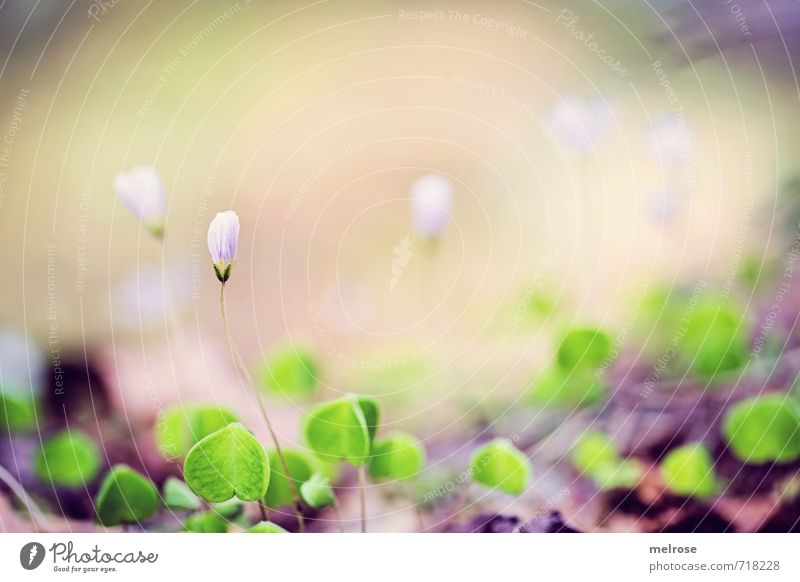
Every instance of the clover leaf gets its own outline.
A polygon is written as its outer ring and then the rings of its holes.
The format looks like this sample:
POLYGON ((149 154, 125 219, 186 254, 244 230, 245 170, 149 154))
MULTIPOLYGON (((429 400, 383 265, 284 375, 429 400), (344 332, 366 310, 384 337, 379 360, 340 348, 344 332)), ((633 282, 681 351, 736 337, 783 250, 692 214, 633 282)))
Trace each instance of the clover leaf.
POLYGON ((495 439, 477 449, 471 458, 470 471, 474 481, 490 489, 496 488, 512 495, 520 495, 526 488, 531 476, 531 468, 527 457, 506 439, 495 439))
POLYGON ((314 357, 309 349, 302 346, 289 344, 278 347, 268 356, 261 374, 261 384, 269 392, 283 396, 304 398, 313 395, 319 383, 319 367, 314 357))
POLYGON ((769 462, 788 463, 800 458, 800 414, 795 403, 780 394, 771 394, 746 399, 736 404, 729 410, 723 423, 722 433, 733 454, 745 463, 756 464, 769 462))
POLYGON ((373 399, 348 395, 346 397, 319 405, 309 412, 304 421, 303 430, 306 441, 313 452, 324 461, 332 462, 343 460, 357 466, 365 463, 369 457, 373 438, 379 422, 379 407, 373 399))
POLYGON ((244 514, 244 503, 238 497, 234 497, 226 501, 212 504, 211 507, 211 511, 229 520, 236 520, 244 514))
POLYGON ((227 533, 229 522, 221 515, 213 511, 205 511, 193 514, 186 519, 183 524, 184 531, 195 533, 227 533))
POLYGON ((276 524, 270 521, 261 521, 248 529, 245 533, 289 533, 287 530, 276 524))
POLYGON ((642 475, 642 470, 638 463, 632 460, 623 459, 616 444, 604 433, 597 431, 586 431, 574 445, 571 451, 570 456, 573 465, 578 472, 590 478, 600 490, 608 490, 620 488, 630 489, 636 486, 642 475))
POLYGON ((137 523, 152 516, 156 513, 159 504, 158 493, 152 482, 146 477, 126 465, 119 464, 113 467, 106 475, 103 480, 96 498, 95 507, 99 522, 106 526, 111 526, 126 523, 137 523))
POLYGON ((31 430, 36 427, 37 412, 36 399, 30 394, 21 393, 19 394, 3 391, 0 386, 0 429, 7 429, 11 432, 22 432, 31 430))
POLYGON ((692 361, 691 366, 695 373, 703 377, 712 378, 717 374, 739 368, 747 361, 748 329, 744 315, 729 298, 708 296, 704 295, 698 299, 693 308, 687 307, 688 320, 685 324, 683 336, 680 342, 680 348, 685 360, 692 361))
POLYGON ((184 476, 187 484, 193 492, 209 502, 225 502, 235 496, 244 501, 257 501, 265 496, 270 478, 270 465, 266 453, 256 438, 241 423, 231 423, 202 439, 191 448, 184 463, 184 476))
MULTIPOLYGON (((275 508, 292 505, 294 501, 293 496, 293 491, 286 476, 281 462, 275 450, 269 450, 268 455, 271 472, 270 480, 265 499, 265 504, 269 507, 275 508)), ((310 478, 314 470, 313 466, 314 460, 307 454, 301 451, 291 450, 282 450, 290 477, 294 482, 294 488, 298 490, 303 482, 310 478)))
POLYGON ((714 495, 719 490, 713 468, 713 459, 710 452, 704 444, 689 444, 672 449, 663 460, 660 465, 660 471, 668 490, 681 496, 704 498, 714 495))
POLYGON ((562 338, 557 349, 557 361, 560 368, 569 371, 594 370, 601 366, 611 355, 613 348, 611 338, 604 332, 600 330, 587 328, 580 328, 567 331, 562 338))
POLYGON ((201 405, 195 405, 186 407, 179 406, 169 409, 155 425, 155 438, 157 446, 164 457, 169 459, 180 458, 184 457, 192 447, 201 439, 227 425, 238 420, 234 414, 225 408, 201 405))
POLYGON ((169 476, 165 481, 163 488, 163 495, 164 503, 169 509, 192 511, 198 509, 201 505, 201 501, 188 487, 183 481, 173 476, 169 476))
POLYGON ((36 452, 33 459, 33 466, 37 475, 42 481, 67 488, 75 488, 87 485, 95 479, 100 469, 101 462, 100 455, 94 443, 85 435, 78 431, 69 431, 65 430, 46 440, 36 452))
POLYGON ((592 371, 566 371, 556 366, 542 372, 532 381, 530 396, 532 402, 538 406, 548 408, 574 409, 592 406, 604 398, 608 389, 607 383, 592 371))
POLYGON ((376 481, 388 479, 399 480, 409 479, 419 473, 424 463, 425 454, 421 443, 414 437, 405 433, 396 432, 389 435, 375 444, 369 463, 369 470, 371 478, 376 481))
POLYGON ((321 509, 325 507, 336 505, 336 499, 329 479, 321 475, 315 473, 310 478, 300 485, 300 494, 304 501, 311 507, 315 509, 321 509))

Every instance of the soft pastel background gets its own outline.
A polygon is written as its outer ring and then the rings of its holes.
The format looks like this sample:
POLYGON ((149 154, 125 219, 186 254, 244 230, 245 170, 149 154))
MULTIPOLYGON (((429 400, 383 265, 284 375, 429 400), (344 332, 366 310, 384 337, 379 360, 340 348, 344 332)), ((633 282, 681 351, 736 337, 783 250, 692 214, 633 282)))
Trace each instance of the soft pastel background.
MULTIPOLYGON (((0 138, 11 137, 0 193, 0 257, 4 275, 0 307, 1 323, 64 357, 95 359, 142 443, 158 409, 179 401, 216 400, 256 420, 250 400, 235 384, 217 310, 217 287, 205 246, 205 229, 216 211, 233 208, 242 219, 239 261, 228 291, 233 331, 248 361, 257 366, 266 350, 286 340, 310 346, 322 359, 326 398, 348 390, 384 394, 388 426, 412 430, 425 440, 459 433, 483 411, 500 412, 522 399, 528 379, 550 358, 554 330, 577 321, 623 330, 635 297, 660 281, 730 280, 744 257, 769 254, 777 194, 796 169, 798 88, 779 37, 740 38, 734 14, 700 1, 696 15, 683 3, 477 1, 119 2, 5 2, 0 5, 0 138), (456 187, 453 220, 433 257, 414 239, 410 259, 392 286, 394 249, 411 234, 407 194, 414 179, 431 170, 450 176, 456 187), (113 196, 112 180, 123 168, 154 163, 166 181, 169 203, 164 244, 155 241, 113 196), (554 106, 576 100, 604 104, 585 121, 600 127, 583 155, 552 124, 554 106), (559 309, 546 324, 515 321, 531 290, 542 288, 558 299, 559 309), (625 77, 603 63, 578 33, 625 66, 625 77), (686 116, 678 136, 668 119, 678 106, 686 116), (666 143, 654 146, 650 133, 666 124, 666 143), (177 320, 167 334, 164 295, 177 320), (412 11, 444 11, 421 21, 412 11), (562 8, 580 17, 571 26, 562 8)), ((296 444, 301 402, 273 402, 283 439, 296 444)), ((758 3, 743 3, 754 31, 768 30, 771 22, 758 3)))

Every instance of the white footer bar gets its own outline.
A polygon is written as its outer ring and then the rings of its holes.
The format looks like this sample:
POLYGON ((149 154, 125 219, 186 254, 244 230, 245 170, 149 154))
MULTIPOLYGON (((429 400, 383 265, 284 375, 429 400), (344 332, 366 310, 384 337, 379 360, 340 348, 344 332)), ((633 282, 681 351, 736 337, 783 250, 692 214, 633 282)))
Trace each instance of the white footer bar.
POLYGON ((0 538, 0 580, 71 580, 90 579, 124 581, 161 580, 234 582, 240 580, 287 580, 362 581, 501 580, 550 580, 556 577, 620 580, 800 580, 800 537, 790 534, 462 534, 376 534, 372 535, 342 534, 2 534, 0 538))

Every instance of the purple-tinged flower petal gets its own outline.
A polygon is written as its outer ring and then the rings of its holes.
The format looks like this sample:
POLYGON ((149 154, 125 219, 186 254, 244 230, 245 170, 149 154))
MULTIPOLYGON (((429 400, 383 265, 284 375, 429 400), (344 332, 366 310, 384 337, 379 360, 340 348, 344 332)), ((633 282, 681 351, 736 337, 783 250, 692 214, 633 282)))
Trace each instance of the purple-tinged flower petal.
POLYGON ((413 229, 421 236, 428 238, 434 238, 440 235, 448 223, 453 203, 453 188, 451 183, 445 176, 438 174, 428 174, 418 179, 411 188, 411 212, 413 229))
POLYGON ((156 169, 151 166, 136 166, 126 172, 122 172, 116 176, 113 185, 117 195, 124 205, 156 234, 163 234, 163 224, 166 207, 165 187, 156 169))
POLYGON ((209 250, 217 277, 223 283, 227 281, 230 275, 230 271, 236 260, 237 248, 240 225, 238 216, 233 210, 217 213, 209 226, 207 240, 209 250))

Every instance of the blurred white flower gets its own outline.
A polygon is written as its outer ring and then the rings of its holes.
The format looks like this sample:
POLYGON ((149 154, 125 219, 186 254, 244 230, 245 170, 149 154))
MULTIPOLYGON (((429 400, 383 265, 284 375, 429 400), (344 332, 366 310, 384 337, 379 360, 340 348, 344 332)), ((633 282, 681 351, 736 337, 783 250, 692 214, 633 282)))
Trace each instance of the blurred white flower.
POLYGON ((5 393, 18 395, 30 394, 32 389, 37 394, 41 387, 41 382, 45 364, 43 354, 35 344, 28 341, 21 333, 3 328, 0 332, 0 393, 5 393))
POLYGON ((677 163, 691 155, 691 135, 685 121, 673 113, 669 113, 656 120, 648 129, 646 140, 648 150, 654 158, 665 163, 673 164, 677 163))
POLYGON ((113 185, 117 195, 126 207, 146 225, 151 232, 157 236, 163 235, 166 205, 165 190, 163 183, 156 169, 151 166, 137 166, 126 172, 122 172, 116 176, 113 185))
POLYGON ((556 139, 577 154, 583 156, 590 154, 608 132, 614 120, 614 112, 612 107, 601 98, 589 100, 584 100, 576 96, 567 96, 554 103, 546 115, 545 123, 553 133, 556 139))
POLYGON ((416 181, 412 186, 410 195, 412 224, 415 231, 421 236, 427 238, 434 238, 439 236, 447 225, 453 204, 453 188, 449 179, 439 174, 427 174, 416 181))
POLYGON ((113 307, 114 311, 114 321, 130 329, 142 330, 151 328, 166 327, 170 318, 167 310, 172 309, 177 313, 182 311, 189 302, 191 274, 184 263, 176 263, 164 266, 158 265, 137 264, 125 274, 115 288, 113 307))
POLYGON ((217 277, 223 284, 229 279, 231 270, 236 260, 238 239, 240 227, 238 215, 233 210, 217 213, 209 226, 207 239, 208 247, 217 277))
POLYGON ((682 208, 684 202, 683 197, 679 190, 667 188, 659 188, 650 192, 645 199, 644 208, 645 214, 649 217, 657 224, 663 226, 668 224, 677 218, 682 208))

